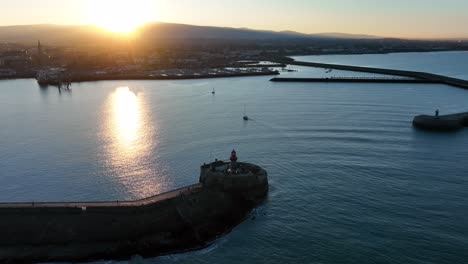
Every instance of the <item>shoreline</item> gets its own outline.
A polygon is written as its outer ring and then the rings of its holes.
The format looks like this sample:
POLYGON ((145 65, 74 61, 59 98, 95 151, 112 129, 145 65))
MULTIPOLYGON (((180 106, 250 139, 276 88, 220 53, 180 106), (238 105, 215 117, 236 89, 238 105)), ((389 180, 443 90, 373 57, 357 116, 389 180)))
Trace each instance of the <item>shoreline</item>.
MULTIPOLYGON (((83 82, 102 81, 125 80, 177 80, 206 79, 219 78, 242 77, 276 75, 280 75, 280 71, 271 69, 280 66, 286 67, 290 65, 299 65, 295 63, 307 63, 299 61, 297 57, 316 56, 341 56, 364 55, 385 55, 390 54, 435 53, 468 52, 468 50, 458 50, 449 49, 445 50, 432 50, 410 51, 380 52, 362 52, 351 53, 347 52, 339 53, 301 54, 284 56, 279 58, 261 59, 275 63, 271 65, 247 65, 239 68, 253 69, 254 68, 262 68, 260 71, 254 71, 244 70, 244 72, 202 73, 198 73, 209 70, 218 70, 218 68, 196 69, 170 69, 154 70, 155 72, 174 71, 192 71, 188 74, 183 73, 179 74, 162 74, 160 73, 152 74, 150 70, 144 73, 122 74, 113 74, 95 75, 88 73, 82 74, 78 73, 74 73, 66 79, 66 82, 83 82)), ((36 78, 36 72, 27 71, 27 73, 19 73, 9 76, 0 76, 0 80, 11 80, 36 78)), ((322 67, 327 64, 332 68, 337 65, 326 63, 322 63, 310 62, 311 64, 322 65, 317 67, 322 67)), ((49 85, 58 86, 60 82, 55 81, 47 82, 43 82, 42 85, 49 85)), ((373 68, 371 67, 364 67, 352 65, 338 65, 357 68, 373 68)), ((301 65, 304 66, 311 66, 309 65, 301 65)))
MULTIPOLYGON (((175 75, 161 76, 139 75, 117 75, 95 76, 76 76, 66 80, 68 81, 66 82, 75 83, 101 81, 134 80, 189 80, 204 79, 225 78, 246 77, 263 76, 280 75, 279 71, 275 70, 268 70, 270 71, 254 72, 232 73, 209 74, 199 75, 185 75, 179 76, 175 75)), ((36 79, 36 76, 32 75, 19 75, 21 76, 7 77, 0 77, 0 81, 9 80, 32 79, 36 79)), ((39 85, 46 86, 50 85, 55 86, 60 84, 54 80, 50 82, 39 83, 39 85)))
POLYGON ((179 80, 202 79, 224 78, 237 77, 262 76, 274 75, 278 75, 280 73, 277 71, 271 71, 267 72, 251 72, 241 73, 223 74, 203 75, 199 75, 165 76, 159 76, 137 75, 133 75, 117 76, 113 75, 103 76, 79 76, 70 78, 69 81, 73 83, 97 81, 127 80, 179 80))
POLYGON ((278 70, 267 69, 265 68, 260 70, 243 70, 233 71, 225 70, 221 72, 215 69, 213 71, 206 73, 207 72, 200 73, 195 71, 185 70, 189 72, 184 72, 184 70, 180 70, 180 73, 147 72, 143 73, 117 74, 99 74, 87 73, 83 74, 77 73, 72 73, 67 76, 56 77, 52 77, 49 79, 39 80, 36 78, 40 86, 46 86, 50 85, 59 87, 63 86, 67 87, 73 83, 100 81, 131 80, 187 80, 204 79, 221 78, 244 77, 259 76, 280 75, 278 70))

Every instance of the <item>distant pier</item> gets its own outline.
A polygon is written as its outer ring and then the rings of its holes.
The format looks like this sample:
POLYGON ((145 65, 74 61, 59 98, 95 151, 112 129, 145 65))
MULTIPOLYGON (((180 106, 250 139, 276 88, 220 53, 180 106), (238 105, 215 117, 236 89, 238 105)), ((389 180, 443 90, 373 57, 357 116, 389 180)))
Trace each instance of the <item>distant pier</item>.
POLYGON ((345 65, 335 64, 319 63, 311 62, 293 61, 289 61, 288 64, 293 65, 313 67, 351 71, 382 74, 398 76, 408 77, 427 81, 431 83, 440 83, 449 85, 465 89, 468 89, 468 81, 441 75, 423 72, 413 71, 399 70, 380 68, 368 67, 345 65))
POLYGON ((468 112, 464 112, 466 113, 461 113, 445 115, 440 116, 432 115, 434 116, 426 115, 420 115, 415 117, 413 121, 413 126, 417 128, 428 130, 447 131, 451 131, 460 129, 468 126, 468 112))
POLYGON ((272 79, 269 81, 276 82, 305 82, 328 83, 420 83, 424 84, 433 83, 444 83, 437 80, 421 79, 409 78, 373 77, 338 77, 316 78, 287 78, 277 77, 272 79))

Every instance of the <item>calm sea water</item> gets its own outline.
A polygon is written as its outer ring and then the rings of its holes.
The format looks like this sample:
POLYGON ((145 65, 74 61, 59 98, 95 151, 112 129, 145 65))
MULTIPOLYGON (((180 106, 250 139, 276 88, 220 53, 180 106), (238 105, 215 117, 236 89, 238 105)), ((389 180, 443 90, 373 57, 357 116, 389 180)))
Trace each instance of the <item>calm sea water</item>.
MULTIPOLYGON (((102 263, 365 263, 468 263, 468 250, 468 129, 448 134, 419 131, 412 128, 411 123, 414 114, 431 114, 437 107, 444 113, 468 111, 468 91, 443 85, 270 83, 268 77, 251 77, 202 80, 166 81, 111 81, 74 84, 70 92, 39 88, 33 80, 0 80, 0 201, 124 200, 141 198, 197 182, 200 164, 215 159, 227 159, 232 148, 237 149, 239 159, 256 163, 266 168, 270 175, 271 190, 267 201, 253 213, 254 217, 250 218, 209 248, 199 251, 144 260, 138 257, 126 262, 97 262, 102 263), (241 115, 245 104, 251 120, 244 122, 241 115), (211 95, 211 88, 216 88, 216 96, 211 95)), ((405 69, 430 71, 459 77, 468 76, 468 53, 443 53, 305 57, 300 59, 377 66, 404 65, 405 69)), ((316 76, 330 75, 323 69, 293 67, 300 71, 285 75, 316 76)), ((333 74, 356 75, 335 70, 333 74)))

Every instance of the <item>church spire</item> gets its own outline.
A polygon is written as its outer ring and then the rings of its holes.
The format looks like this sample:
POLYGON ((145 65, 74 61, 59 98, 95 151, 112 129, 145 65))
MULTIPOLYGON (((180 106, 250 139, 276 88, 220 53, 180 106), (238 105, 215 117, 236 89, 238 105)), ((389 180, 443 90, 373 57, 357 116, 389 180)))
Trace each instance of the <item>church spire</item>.
POLYGON ((37 62, 38 66, 42 66, 42 53, 43 55, 42 46, 40 40, 38 40, 37 49, 37 62))

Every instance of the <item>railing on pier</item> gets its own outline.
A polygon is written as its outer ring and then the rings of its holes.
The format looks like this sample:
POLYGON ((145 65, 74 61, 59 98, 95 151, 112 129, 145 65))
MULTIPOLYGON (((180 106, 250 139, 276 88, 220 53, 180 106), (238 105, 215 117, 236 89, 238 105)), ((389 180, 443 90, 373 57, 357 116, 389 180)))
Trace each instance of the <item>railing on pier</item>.
POLYGON ((200 189, 203 186, 199 183, 198 183, 167 192, 159 194, 149 197, 137 200, 131 201, 101 201, 79 202, 34 202, 0 203, 0 209, 5 208, 56 208, 60 207, 73 208, 81 208, 85 210, 90 207, 115 207, 142 206, 158 202, 164 200, 177 197, 184 194, 200 189))

